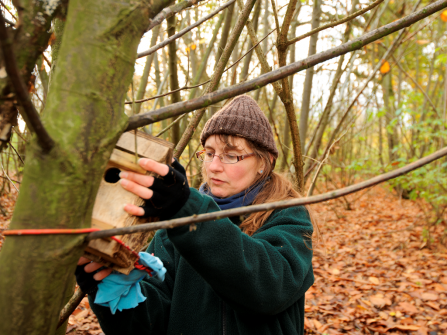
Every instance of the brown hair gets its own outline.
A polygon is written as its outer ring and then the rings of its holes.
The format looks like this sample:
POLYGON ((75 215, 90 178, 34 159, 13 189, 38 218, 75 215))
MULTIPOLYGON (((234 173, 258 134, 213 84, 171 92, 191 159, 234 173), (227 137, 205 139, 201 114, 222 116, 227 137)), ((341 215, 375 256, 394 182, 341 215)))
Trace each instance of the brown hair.
MULTIPOLYGON (((254 152, 259 164, 264 163, 264 168, 262 173, 257 176, 254 184, 269 177, 270 177, 256 197, 252 204, 262 204, 302 197, 295 189, 290 181, 284 176, 273 171, 275 165, 275 161, 267 150, 257 145, 252 141, 245 139, 248 146, 254 152)), ((253 213, 240 224, 242 231, 251 237, 260 227, 262 227, 274 210, 253 213)), ((217 137, 228 147, 232 149, 238 147, 234 144, 235 136, 222 134, 218 134, 217 137)), ((309 207, 305 206, 309 214, 315 234, 318 238, 320 234, 319 229, 313 214, 309 207)), ((203 181, 208 182, 205 166, 203 163, 202 168, 202 177, 203 181)))

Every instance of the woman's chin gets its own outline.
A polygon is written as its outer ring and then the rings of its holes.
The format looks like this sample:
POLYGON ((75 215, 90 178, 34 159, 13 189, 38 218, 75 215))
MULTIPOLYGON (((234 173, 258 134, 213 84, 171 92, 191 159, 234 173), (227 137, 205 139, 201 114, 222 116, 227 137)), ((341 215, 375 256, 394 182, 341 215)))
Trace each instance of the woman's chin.
POLYGON ((228 197, 228 191, 225 190, 217 186, 213 186, 211 187, 210 188, 211 192, 215 197, 224 198, 228 197))

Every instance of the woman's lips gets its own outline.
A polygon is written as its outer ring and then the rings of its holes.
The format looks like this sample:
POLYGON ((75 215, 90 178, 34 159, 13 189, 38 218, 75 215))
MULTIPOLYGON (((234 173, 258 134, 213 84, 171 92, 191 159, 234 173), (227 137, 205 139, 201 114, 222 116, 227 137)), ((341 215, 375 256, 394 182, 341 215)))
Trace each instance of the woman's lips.
POLYGON ((224 183, 225 182, 219 179, 211 178, 211 180, 213 183, 214 184, 219 185, 224 183))

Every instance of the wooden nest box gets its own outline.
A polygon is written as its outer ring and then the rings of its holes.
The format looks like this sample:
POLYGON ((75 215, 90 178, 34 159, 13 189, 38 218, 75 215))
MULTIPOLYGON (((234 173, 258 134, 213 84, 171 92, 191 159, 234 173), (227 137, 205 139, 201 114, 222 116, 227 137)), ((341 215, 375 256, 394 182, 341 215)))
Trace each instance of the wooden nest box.
MULTIPOLYGON (((139 132, 132 132, 125 132, 118 141, 105 170, 97 195, 93 209, 92 228, 107 229, 124 227, 154 221, 154 219, 144 219, 131 215, 124 211, 124 204, 128 203, 140 206, 144 203, 142 199, 132 193, 125 190, 119 183, 119 172, 124 171, 131 171, 143 174, 149 174, 136 163, 135 151, 137 151, 138 157, 149 158, 161 163, 170 164, 172 159, 173 144, 164 140, 139 132)), ((134 267, 136 257, 126 248, 110 238, 91 240, 85 250, 85 257, 125 274, 129 274, 134 267)), ((146 244, 151 232, 141 232, 117 237, 133 250, 137 252, 146 244)))

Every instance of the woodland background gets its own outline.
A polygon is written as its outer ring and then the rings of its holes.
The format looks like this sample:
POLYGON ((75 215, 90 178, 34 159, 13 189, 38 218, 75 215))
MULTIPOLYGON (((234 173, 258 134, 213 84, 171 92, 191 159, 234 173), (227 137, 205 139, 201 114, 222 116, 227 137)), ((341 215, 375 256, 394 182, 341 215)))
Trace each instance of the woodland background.
MULTIPOLYGON (((447 102, 447 11, 440 11, 412 25, 402 33, 396 32, 354 51, 322 63, 277 82, 283 89, 269 85, 247 93, 255 99, 270 120, 280 153, 276 168, 293 180, 304 196, 338 189, 398 168, 443 148, 447 142, 446 118, 447 102), (298 133, 290 127, 291 112, 297 121, 298 133)), ((310 334, 371 334, 386 333, 447 334, 447 160, 443 158, 386 184, 312 207, 318 216, 323 236, 315 251, 314 267, 316 282, 307 295, 305 330, 310 334)), ((374 1, 354 0, 326 1, 300 1, 290 14, 288 1, 257 0, 225 66, 237 63, 217 79, 219 88, 228 87, 261 76, 263 61, 253 49, 253 36, 259 41, 266 62, 274 69, 339 45, 427 6, 435 1, 395 0, 376 1, 378 6, 344 23, 321 31, 290 45, 287 49, 281 48, 282 23, 287 19, 291 22, 285 37, 290 40, 325 24, 330 25, 370 5, 374 1)), ((129 116, 149 112, 176 102, 189 100, 216 89, 202 83, 212 80, 220 59, 241 15, 242 2, 235 1, 227 8, 158 51, 136 59, 131 83, 127 88, 124 111, 129 116)), ((200 186, 200 163, 193 154, 200 149, 199 136, 204 123, 227 102, 223 101, 204 110, 202 119, 193 112, 142 127, 145 132, 175 143, 180 161, 186 168, 191 186, 200 186)), ((0 229, 8 228, 24 173, 24 164, 32 134, 20 115, 7 141, 1 142, 0 205, 0 229)), ((40 115, 44 118, 49 86, 57 57, 58 35, 65 23, 60 13, 52 18, 48 42, 32 67, 27 86, 33 104, 40 115)), ((204 17, 225 3, 212 0, 208 1, 189 1, 188 6, 143 35, 138 47, 139 54, 204 17)), ((67 332, 71 334, 101 334, 100 328, 84 300, 69 320, 67 332)), ((7 26, 18 25, 17 2, 2 0, 0 6, 7 26)), ((55 1, 42 1, 47 6, 60 6, 55 1)), ((12 96, 2 94, 5 101, 12 96)))

